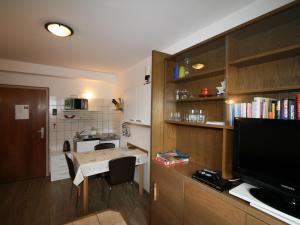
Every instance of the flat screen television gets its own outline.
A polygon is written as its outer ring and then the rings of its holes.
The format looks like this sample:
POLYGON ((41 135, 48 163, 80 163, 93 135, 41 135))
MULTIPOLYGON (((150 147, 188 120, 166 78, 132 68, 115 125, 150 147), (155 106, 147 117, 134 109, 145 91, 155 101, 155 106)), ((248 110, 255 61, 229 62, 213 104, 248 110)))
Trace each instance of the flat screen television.
POLYGON ((248 183, 258 187, 258 189, 251 189, 250 193, 259 200, 279 210, 296 217, 300 218, 300 128, 300 121, 294 120, 279 120, 263 119, 235 118, 234 123, 234 136, 233 159, 233 175, 248 183))

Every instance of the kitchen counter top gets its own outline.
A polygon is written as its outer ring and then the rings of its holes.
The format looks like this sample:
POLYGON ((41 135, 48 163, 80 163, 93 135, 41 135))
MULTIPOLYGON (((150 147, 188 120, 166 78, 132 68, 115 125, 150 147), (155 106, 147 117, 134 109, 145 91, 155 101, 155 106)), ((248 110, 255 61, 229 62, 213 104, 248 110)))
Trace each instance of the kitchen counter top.
POLYGON ((102 133, 104 134, 90 135, 81 135, 78 137, 74 137, 73 141, 76 142, 88 141, 95 140, 109 141, 110 140, 120 140, 120 136, 112 133, 102 133))

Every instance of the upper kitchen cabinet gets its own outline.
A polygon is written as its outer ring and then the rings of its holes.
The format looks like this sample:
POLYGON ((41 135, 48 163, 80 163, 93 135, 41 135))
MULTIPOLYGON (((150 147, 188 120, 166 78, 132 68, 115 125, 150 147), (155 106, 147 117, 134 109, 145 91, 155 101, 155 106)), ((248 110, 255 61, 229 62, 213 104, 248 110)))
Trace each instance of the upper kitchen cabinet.
POLYGON ((139 125, 149 125, 150 127, 151 121, 151 87, 148 83, 147 85, 142 85, 125 91, 124 100, 124 116, 125 122, 133 123, 139 125))

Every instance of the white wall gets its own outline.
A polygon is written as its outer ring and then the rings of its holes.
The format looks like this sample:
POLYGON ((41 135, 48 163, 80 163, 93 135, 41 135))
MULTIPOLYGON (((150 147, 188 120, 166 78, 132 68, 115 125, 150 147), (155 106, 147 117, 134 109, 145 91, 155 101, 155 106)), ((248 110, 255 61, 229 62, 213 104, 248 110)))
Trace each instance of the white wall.
MULTIPOLYGON (((114 91, 114 95, 122 97, 124 95, 124 91, 131 88, 139 86, 144 84, 145 70, 146 65, 151 66, 151 57, 148 57, 129 68, 125 71, 118 75, 116 85, 114 91)), ((121 137, 121 145, 125 147, 128 142, 144 149, 150 151, 150 128, 136 125, 129 125, 131 133, 131 137, 121 137)), ((145 190, 149 192, 150 188, 150 154, 148 154, 148 162, 145 166, 144 177, 144 186, 145 190)), ((138 182, 138 176, 139 174, 137 169, 135 172, 135 181, 138 182)))
POLYGON ((19 85, 30 86, 45 87, 49 87, 50 92, 50 96, 67 97, 71 95, 79 95, 81 98, 88 91, 92 92, 94 98, 112 98, 113 96, 114 82, 106 81, 102 81, 79 79, 73 79, 63 78, 44 76, 39 76, 32 74, 16 73, 14 72, 0 71, 0 83, 3 84, 19 85))

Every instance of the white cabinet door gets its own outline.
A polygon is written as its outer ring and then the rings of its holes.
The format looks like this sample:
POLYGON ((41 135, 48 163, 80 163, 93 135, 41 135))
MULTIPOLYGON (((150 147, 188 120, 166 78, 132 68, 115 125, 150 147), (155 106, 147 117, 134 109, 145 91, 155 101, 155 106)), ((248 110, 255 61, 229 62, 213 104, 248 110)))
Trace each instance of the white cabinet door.
POLYGON ((137 95, 136 100, 137 98, 136 111, 137 111, 136 122, 141 124, 150 125, 151 123, 151 85, 149 84, 145 85, 144 85, 137 87, 137 92, 136 90, 137 95))
POLYGON ((126 91, 125 90, 124 97, 124 118, 126 122, 135 122, 136 118, 136 88, 133 88, 126 91))
POLYGON ((98 140, 92 140, 90 141, 85 141, 77 142, 77 152, 85 152, 94 151, 94 146, 95 146, 101 142, 98 140))

